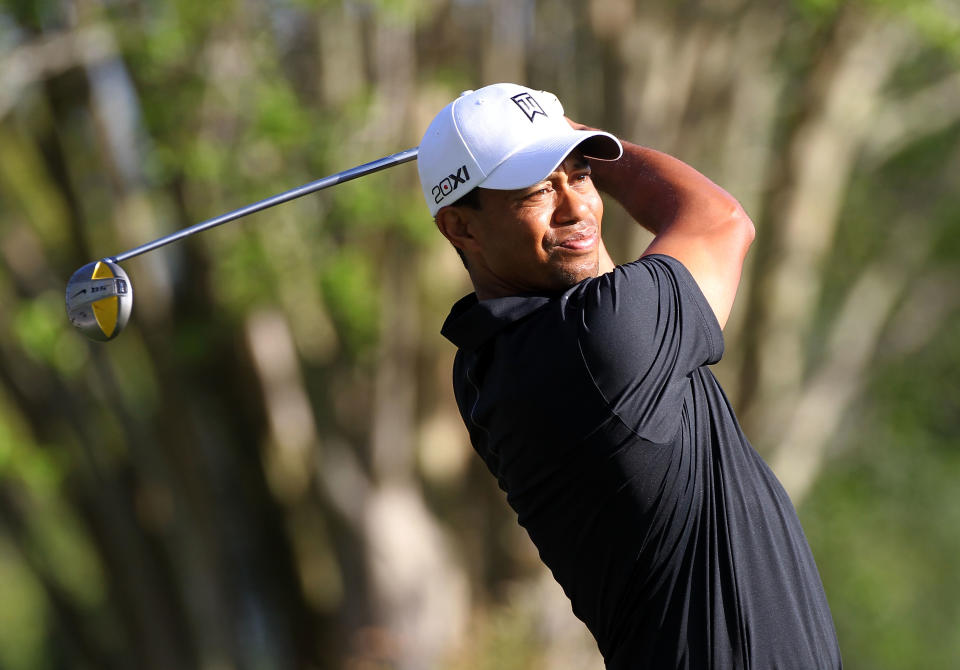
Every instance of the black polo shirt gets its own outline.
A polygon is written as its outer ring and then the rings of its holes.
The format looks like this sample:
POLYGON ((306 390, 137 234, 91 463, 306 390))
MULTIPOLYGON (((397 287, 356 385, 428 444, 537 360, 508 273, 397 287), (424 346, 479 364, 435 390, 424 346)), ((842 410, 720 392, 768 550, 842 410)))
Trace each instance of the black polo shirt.
POLYGON ((442 331, 459 348, 454 365, 454 391, 473 445, 496 478, 543 559, 572 602, 573 611, 594 634, 608 668, 737 668, 819 670, 842 667, 833 623, 818 572, 795 511, 781 485, 744 436, 724 394, 707 366, 720 360, 723 349, 722 332, 707 302, 684 265, 667 256, 649 256, 578 284, 561 294, 516 296, 478 302, 474 294, 456 303, 442 331))

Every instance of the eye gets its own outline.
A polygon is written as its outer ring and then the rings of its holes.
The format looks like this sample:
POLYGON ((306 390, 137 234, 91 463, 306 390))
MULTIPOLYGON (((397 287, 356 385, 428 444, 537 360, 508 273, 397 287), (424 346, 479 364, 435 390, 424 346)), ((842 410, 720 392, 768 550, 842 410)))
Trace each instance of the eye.
POLYGON ((524 195, 524 200, 532 199, 545 196, 553 190, 551 185, 548 183, 540 185, 540 187, 530 191, 524 195))

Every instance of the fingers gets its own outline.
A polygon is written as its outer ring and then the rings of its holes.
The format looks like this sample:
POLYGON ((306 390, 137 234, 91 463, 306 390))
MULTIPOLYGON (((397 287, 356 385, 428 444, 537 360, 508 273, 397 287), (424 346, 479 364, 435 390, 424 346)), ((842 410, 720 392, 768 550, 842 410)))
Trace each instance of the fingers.
POLYGON ((574 121, 568 117, 565 116, 564 118, 573 129, 578 130, 591 130, 591 128, 583 124, 574 121))

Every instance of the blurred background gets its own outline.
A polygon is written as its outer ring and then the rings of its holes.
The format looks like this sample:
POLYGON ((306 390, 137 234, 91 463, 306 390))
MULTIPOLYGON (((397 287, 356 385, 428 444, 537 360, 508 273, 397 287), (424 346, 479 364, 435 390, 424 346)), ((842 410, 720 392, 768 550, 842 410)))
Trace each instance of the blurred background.
MULTIPOLYGON (((244 219, 124 264, 137 291, 134 313, 126 332, 110 344, 89 343, 69 326, 64 313, 64 284, 78 266, 324 175, 416 145, 432 115, 462 90, 512 80, 558 93, 570 117, 684 158, 739 198, 759 229, 717 371, 752 441, 783 480, 800 512, 832 605, 846 667, 872 670, 960 668, 960 190, 960 4, 955 0, 422 0, 1 0, 0 5, 0 669, 308 669, 600 670, 603 661, 470 446, 454 404, 450 380, 454 348, 438 334, 448 308, 470 289, 460 261, 433 227, 410 163, 244 219)), ((649 238, 609 203, 605 237, 616 262, 632 260, 649 238)))

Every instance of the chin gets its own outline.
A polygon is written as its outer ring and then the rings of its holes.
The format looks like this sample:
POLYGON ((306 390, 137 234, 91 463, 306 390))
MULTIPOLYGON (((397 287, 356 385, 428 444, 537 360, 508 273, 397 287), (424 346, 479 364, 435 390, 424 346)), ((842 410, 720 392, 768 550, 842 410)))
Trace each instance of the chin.
POLYGON ((586 279, 597 277, 599 274, 599 263, 595 262, 586 266, 557 268, 556 278, 558 282, 558 288, 565 289, 573 286, 586 279))

